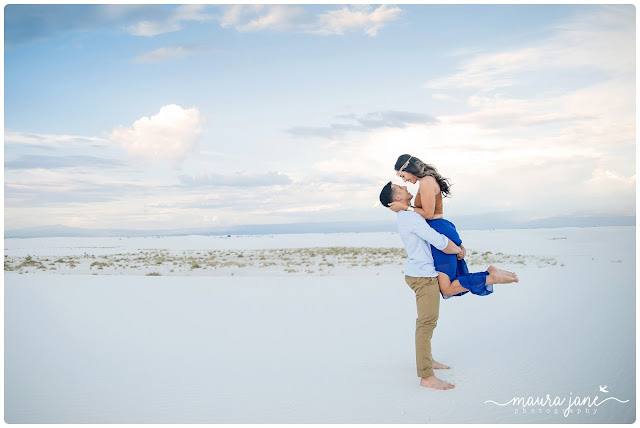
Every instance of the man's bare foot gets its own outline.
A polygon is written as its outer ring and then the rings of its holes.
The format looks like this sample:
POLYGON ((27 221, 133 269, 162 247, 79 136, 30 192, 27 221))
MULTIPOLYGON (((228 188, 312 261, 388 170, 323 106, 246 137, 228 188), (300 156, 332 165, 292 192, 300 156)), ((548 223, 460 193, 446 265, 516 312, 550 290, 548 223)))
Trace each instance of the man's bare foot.
POLYGON ((420 381, 420 386, 427 387, 440 390, 447 390, 455 388, 455 385, 446 382, 433 375, 429 377, 422 377, 420 381))
POLYGON ((518 278, 516 274, 512 272, 506 271, 501 270, 493 266, 490 266, 486 269, 489 273, 486 280, 486 284, 492 284, 509 283, 518 282, 518 278))
POLYGON ((433 369, 450 369, 451 367, 435 361, 433 361, 433 369))

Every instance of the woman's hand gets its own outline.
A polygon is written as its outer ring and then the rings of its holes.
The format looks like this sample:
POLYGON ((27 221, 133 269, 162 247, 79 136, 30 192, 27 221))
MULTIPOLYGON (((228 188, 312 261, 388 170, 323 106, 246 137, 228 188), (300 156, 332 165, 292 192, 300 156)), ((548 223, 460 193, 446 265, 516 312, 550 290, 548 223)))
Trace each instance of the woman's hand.
POLYGON ((400 202, 392 202, 389 206, 390 209, 395 212, 404 211, 408 209, 408 206, 400 202))
POLYGON ((466 254, 466 250, 464 246, 462 245, 460 245, 460 247, 462 251, 458 254, 457 253, 457 258, 458 260, 462 260, 465 256, 466 254))

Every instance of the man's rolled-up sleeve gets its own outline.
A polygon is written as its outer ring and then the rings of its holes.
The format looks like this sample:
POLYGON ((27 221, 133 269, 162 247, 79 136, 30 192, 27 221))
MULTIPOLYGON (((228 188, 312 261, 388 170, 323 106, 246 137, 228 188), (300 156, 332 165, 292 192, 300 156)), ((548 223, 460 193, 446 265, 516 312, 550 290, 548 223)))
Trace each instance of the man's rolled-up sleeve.
POLYGON ((447 247, 448 243, 448 239, 446 236, 439 233, 429 226, 425 219, 418 214, 416 214, 415 218, 412 218, 411 225, 412 232, 416 233, 419 237, 427 242, 439 250, 442 250, 447 247))

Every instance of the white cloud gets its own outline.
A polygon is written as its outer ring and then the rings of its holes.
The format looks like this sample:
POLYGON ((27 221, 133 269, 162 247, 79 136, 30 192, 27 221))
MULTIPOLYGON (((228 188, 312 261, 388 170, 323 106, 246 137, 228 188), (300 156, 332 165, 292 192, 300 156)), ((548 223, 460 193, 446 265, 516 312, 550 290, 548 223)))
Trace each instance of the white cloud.
POLYGON ((627 191, 628 192, 635 191, 636 178, 635 174, 630 177, 626 177, 618 172, 601 168, 597 168, 592 172, 592 176, 586 183, 589 190, 601 194, 613 192, 627 191))
POLYGON ((317 16, 317 21, 314 27, 317 27, 310 32, 322 35, 340 35, 352 31, 361 31, 370 36, 375 36, 379 30, 389 23, 398 19, 402 15, 402 10, 396 6, 386 5, 382 5, 374 9, 367 5, 357 5, 355 6, 345 6, 340 9, 332 10, 317 16))
POLYGON ((180 30, 184 21, 197 21, 201 22, 211 20, 215 17, 204 12, 206 5, 200 4, 193 4, 191 5, 181 5, 176 8, 165 18, 161 20, 153 21, 144 20, 128 27, 127 29, 129 33, 138 36, 152 37, 157 35, 180 30))
POLYGON ((202 4, 186 4, 180 6, 176 8, 170 19, 177 21, 205 21, 213 19, 213 15, 205 13, 206 5, 202 4))
POLYGON ((323 35, 339 35, 349 32, 356 32, 361 31, 370 36, 375 36, 378 31, 401 16, 403 10, 395 6, 382 5, 374 9, 368 5, 345 6, 341 8, 329 10, 314 16, 309 15, 305 9, 299 6, 289 5, 235 5, 224 7, 220 22, 223 28, 231 27, 244 32, 269 30, 284 31, 290 31, 323 35))
POLYGON ((15 144, 37 146, 44 146, 54 148, 60 148, 64 147, 77 146, 107 147, 109 144, 108 140, 98 137, 92 137, 71 135, 59 134, 45 134, 5 131, 4 136, 4 140, 5 144, 15 144))
POLYGON ((139 22, 128 27, 128 32, 133 35, 140 36, 150 37, 165 33, 177 31, 181 29, 181 26, 179 22, 171 21, 139 21, 139 22))
POLYGON ((49 169, 72 168, 92 169, 105 168, 112 168, 122 166, 122 162, 118 160, 101 157, 82 155, 58 155, 54 156, 46 155, 22 155, 16 159, 7 161, 5 159, 5 171, 13 169, 49 169))
POLYGON ((475 55, 463 65, 457 73, 427 82, 424 87, 431 89, 458 88, 477 88, 487 91, 513 86, 523 82, 524 77, 517 73, 539 72, 545 70, 570 70, 587 68, 601 70, 614 74, 631 73, 635 71, 635 45, 629 41, 635 40, 635 15, 633 5, 605 6, 594 12, 581 15, 565 24, 552 28, 553 34, 546 39, 531 46, 513 48, 509 50, 475 55))
POLYGON ((433 99, 441 101, 452 102, 461 102, 461 100, 455 97, 448 94, 440 93, 434 93, 431 95, 433 99))
POLYGON ((469 126, 495 134, 501 134, 500 139, 514 139, 531 140, 535 147, 539 147, 541 141, 548 141, 551 146, 560 146, 583 153, 593 150, 604 153, 615 147, 631 155, 635 145, 635 97, 633 80, 618 78, 595 83, 575 90, 558 93, 541 93, 538 97, 520 98, 511 98, 506 95, 494 95, 480 94, 469 97, 469 106, 473 108, 472 112, 454 115, 441 116, 440 119, 455 126, 469 126))
POLYGON ((373 129, 388 127, 404 127, 410 124, 423 123, 436 123, 438 119, 423 113, 419 113, 404 111, 388 110, 367 113, 363 115, 349 114, 335 116, 343 122, 332 123, 327 126, 320 127, 298 126, 288 129, 287 132, 293 135, 304 137, 308 137, 312 136, 333 139, 351 132, 361 132, 373 129))
POLYGON ((525 48, 516 50, 491 54, 478 55, 467 62, 460 71, 449 76, 426 82, 425 87, 429 89, 462 88, 466 87, 481 88, 486 91, 515 85, 515 81, 511 73, 517 70, 525 69, 532 66, 539 66, 541 62, 541 56, 544 52, 543 48, 538 49, 525 48))
POLYGON ((404 128, 378 129, 360 138, 343 139, 326 148, 327 152, 314 166, 307 181, 315 175, 329 175, 338 177, 344 182, 334 185, 335 193, 346 206, 359 206, 376 205, 377 194, 386 181, 402 182, 394 175, 393 166, 399 154, 408 153, 436 166, 441 173, 453 182, 453 199, 447 199, 445 210, 451 214, 462 215, 520 209, 541 217, 568 214, 580 210, 594 213, 602 210, 607 214, 628 214, 632 210, 635 191, 635 177, 627 177, 615 168, 633 167, 634 143, 620 146, 619 150, 630 153, 627 159, 617 159, 609 151, 610 143, 605 134, 588 141, 581 136, 588 134, 588 128, 577 134, 575 129, 544 135, 537 132, 523 133, 512 127, 509 131, 517 130, 511 136, 474 123, 461 123, 456 116, 445 117, 435 125, 411 125, 404 128))
POLYGON ((182 183, 188 187, 211 186, 251 187, 270 186, 287 185, 292 183, 292 179, 287 174, 280 172, 255 173, 249 174, 243 171, 230 175, 225 175, 204 171, 200 171, 194 177, 187 175, 183 175, 179 177, 182 183))
POLYGON ((131 127, 118 127, 110 135, 111 140, 120 143, 130 156, 137 157, 150 161, 165 159, 170 160, 176 169, 186 155, 197 150, 197 140, 201 133, 204 120, 197 108, 185 109, 178 105, 172 104, 162 107, 157 115, 150 117, 143 117, 134 122, 131 127))
POLYGON ((220 20, 221 26, 225 28, 232 27, 241 32, 247 32, 269 30, 276 30, 280 31, 294 28, 306 14, 305 10, 302 7, 289 5, 235 5, 223 7, 223 14, 220 20))
POLYGON ((189 55, 210 52, 209 48, 202 46, 193 46, 183 45, 185 46, 176 45, 174 46, 163 47, 152 51, 146 52, 136 57, 134 61, 140 63, 155 63, 180 58, 189 55))

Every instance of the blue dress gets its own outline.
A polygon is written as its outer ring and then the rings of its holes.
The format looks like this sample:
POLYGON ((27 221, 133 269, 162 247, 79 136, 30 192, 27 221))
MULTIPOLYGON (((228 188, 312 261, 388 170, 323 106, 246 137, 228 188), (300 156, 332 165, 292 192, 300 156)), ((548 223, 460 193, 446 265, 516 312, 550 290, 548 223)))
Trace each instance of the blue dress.
MULTIPOLYGON (((486 284, 486 278, 489 274, 487 271, 474 273, 470 273, 464 259, 458 260, 456 254, 446 254, 432 246, 431 247, 434 263, 436 271, 444 273, 448 275, 451 282, 458 280, 462 286, 468 290, 473 294, 484 296, 493 293, 493 286, 490 284, 486 284)), ((433 229, 447 237, 458 246, 462 243, 454 224, 447 220, 442 219, 425 220, 433 229)), ((466 295, 467 291, 456 294, 456 296, 466 295)), ((454 296, 442 296, 446 299, 454 296)))

